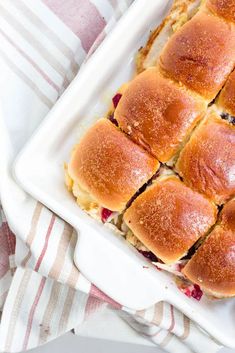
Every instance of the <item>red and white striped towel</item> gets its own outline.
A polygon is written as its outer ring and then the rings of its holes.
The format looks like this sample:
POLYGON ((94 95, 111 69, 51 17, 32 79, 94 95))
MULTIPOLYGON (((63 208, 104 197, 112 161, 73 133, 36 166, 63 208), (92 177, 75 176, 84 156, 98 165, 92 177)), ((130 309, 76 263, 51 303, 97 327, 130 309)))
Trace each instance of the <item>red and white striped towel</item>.
POLYGON ((13 181, 10 168, 15 155, 32 133, 76 74, 84 61, 95 49, 132 1, 128 0, 13 0, 1 0, 0 5, 0 127, 0 191, 2 207, 0 217, 0 304, 2 311, 0 330, 0 352, 14 352, 32 348, 44 343, 80 325, 94 312, 102 306, 112 308, 122 313, 123 319, 138 332, 170 352, 188 353, 193 352, 215 352, 221 347, 198 328, 195 324, 169 304, 162 302, 147 310, 139 312, 131 312, 128 308, 124 308, 100 291, 83 277, 73 263, 73 257, 76 235, 71 227, 41 204, 22 191, 13 181), (12 230, 16 235, 16 249, 15 240, 12 230))

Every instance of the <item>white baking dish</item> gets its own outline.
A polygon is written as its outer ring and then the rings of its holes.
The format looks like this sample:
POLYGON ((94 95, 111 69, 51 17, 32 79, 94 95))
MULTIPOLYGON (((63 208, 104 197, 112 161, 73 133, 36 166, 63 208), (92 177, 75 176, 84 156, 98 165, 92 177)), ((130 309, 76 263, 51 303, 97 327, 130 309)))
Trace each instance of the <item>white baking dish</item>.
POLYGON ((160 23, 171 1, 161 0, 136 0, 129 10, 116 27, 81 71, 51 111, 37 132, 17 158, 14 169, 16 178, 23 188, 76 228, 79 234, 75 254, 75 263, 82 273, 91 281, 115 300, 123 305, 133 309, 141 309, 149 307, 158 301, 165 300, 176 306, 224 345, 235 347, 235 299, 216 301, 209 300, 205 297, 199 302, 186 296, 178 290, 172 277, 168 274, 158 270, 150 264, 119 236, 105 226, 92 219, 79 208, 74 199, 67 191, 64 185, 63 163, 69 159, 71 148, 90 125, 107 111, 111 98, 121 84, 127 81, 132 76, 134 65, 134 56, 140 46, 145 43, 151 29, 160 23))

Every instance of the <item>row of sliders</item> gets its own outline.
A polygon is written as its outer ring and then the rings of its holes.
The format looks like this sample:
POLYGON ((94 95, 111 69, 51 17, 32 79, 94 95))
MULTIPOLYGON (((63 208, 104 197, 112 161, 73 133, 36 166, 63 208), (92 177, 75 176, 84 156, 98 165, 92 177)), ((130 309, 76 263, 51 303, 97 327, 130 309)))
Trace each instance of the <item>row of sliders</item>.
MULTIPOLYGON (((141 242, 160 259, 165 263, 170 264, 186 256, 189 250, 199 239, 203 240, 211 231, 217 220, 218 209, 213 200, 191 188, 176 175, 156 175, 159 168, 159 162, 146 151, 132 141, 107 119, 100 119, 87 133, 73 152, 68 168, 68 172, 74 183, 79 185, 79 188, 90 194, 96 203, 111 210, 120 212, 124 211, 124 220, 127 225, 141 242), (127 205, 141 187, 150 180, 144 191, 133 200, 129 207, 127 205)), ((235 294, 235 287, 232 293, 226 292, 226 285, 232 282, 230 277, 226 283, 226 276, 211 279, 210 274, 216 276, 216 272, 228 269, 228 266, 216 268, 216 262, 209 275, 205 270, 205 263, 203 259, 197 266, 197 270, 202 273, 196 277, 194 271, 188 272, 190 262, 201 254, 198 250, 185 269, 185 275, 206 290, 216 296, 227 296, 235 294), (218 286, 219 290, 215 293, 213 285, 218 286)), ((227 249, 222 241, 228 234, 221 231, 221 235, 216 246, 220 252, 220 258, 228 259, 230 246, 231 253, 230 264, 230 275, 235 281, 235 263, 232 255, 235 242, 234 227, 230 233, 230 242, 227 249)), ((201 160, 208 187, 213 190, 215 181, 214 176, 204 162, 210 163, 216 160, 206 144, 201 160)), ((213 124, 215 118, 214 116, 200 126, 196 132, 198 136, 197 142, 201 140, 209 123, 213 124)), ((213 153, 220 155, 221 145, 217 143, 218 134, 210 136, 210 143, 215 145, 213 153)), ((233 137, 235 140, 235 128, 227 122, 216 117, 215 128, 217 123, 233 131, 233 137)), ((213 231, 199 249, 208 247, 208 239, 214 240, 213 231)), ((229 184, 225 183, 221 190, 226 194, 230 188, 229 184)), ((231 222, 235 222, 235 208, 230 216, 231 222)), ((228 148, 232 151, 234 146, 229 146, 229 139, 226 143, 228 148)), ((190 140, 182 154, 191 146, 190 140)), ((223 230, 217 223, 216 229, 223 230)), ((202 182, 200 174, 197 181, 202 182)), ((234 167, 235 155, 232 162, 234 167)), ((191 157, 187 160, 190 164, 191 157)), ((191 165, 187 170, 191 171, 191 165)))
POLYGON ((200 285, 205 291, 217 297, 229 297, 235 295, 235 210, 234 201, 230 201, 235 195, 235 127, 232 123, 233 110, 231 98, 235 93, 234 74, 230 75, 235 66, 235 33, 234 2, 230 0, 208 0, 202 6, 196 15, 176 32, 168 41, 155 67, 146 70, 124 86, 119 96, 119 100, 111 119, 101 119, 92 126, 74 149, 68 167, 67 174, 71 181, 70 188, 81 205, 81 198, 91 205, 98 205, 123 214, 125 223, 138 239, 164 263, 171 264, 184 257, 196 242, 199 246, 182 271, 189 280, 200 285), (161 172, 163 164, 172 171, 168 176, 161 172), (214 105, 208 109, 208 105, 214 100, 214 105), (224 88, 219 96, 217 95, 225 83, 224 88))

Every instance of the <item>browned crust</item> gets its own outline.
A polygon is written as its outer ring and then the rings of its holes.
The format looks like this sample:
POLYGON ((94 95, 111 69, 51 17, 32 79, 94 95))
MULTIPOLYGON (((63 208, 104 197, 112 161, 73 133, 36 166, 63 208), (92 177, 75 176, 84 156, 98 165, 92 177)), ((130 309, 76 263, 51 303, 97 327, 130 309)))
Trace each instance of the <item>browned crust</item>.
POLYGON ((132 80, 123 95, 119 103, 115 112, 115 117, 118 122, 121 129, 127 133, 133 140, 146 149, 162 162, 170 160, 178 151, 182 143, 186 139, 197 123, 204 115, 206 111, 206 102, 198 96, 160 74, 157 68, 149 68, 132 80))
POLYGON ((235 156, 235 127, 213 113, 196 130, 189 141, 181 152, 176 165, 176 171, 180 174, 187 185, 206 195, 218 204, 222 204, 224 203, 235 194, 235 178, 234 174, 235 156))
MULTIPOLYGON (((224 228, 228 228, 232 230, 233 231, 235 231, 235 199, 234 199, 225 204, 221 213, 221 224, 222 224, 224 228)), ((235 237, 235 232, 234 234, 234 239, 235 237)))
POLYGON ((215 227, 215 228, 204 243, 199 248, 196 253, 183 269, 184 275, 193 282, 198 284, 207 292, 218 297, 231 297, 235 295, 235 217, 235 201, 231 201, 223 209, 221 217, 221 223, 215 227))
POLYGON ((235 116, 235 70, 229 77, 224 87, 221 92, 217 104, 218 102, 218 106, 222 108, 225 112, 230 114, 233 116, 235 116))
POLYGON ((160 67, 169 77, 184 84, 189 88, 200 94, 210 101, 214 98, 222 87, 226 79, 234 67, 235 61, 235 28, 218 17, 206 12, 200 11, 196 15, 175 33, 170 39, 164 49, 160 57, 160 67))
POLYGON ((139 146, 135 144, 112 124, 108 119, 101 119, 96 124, 91 127, 73 151, 68 167, 68 172, 73 181, 78 183, 85 191, 89 192, 98 203, 107 208, 114 211, 121 211, 125 208, 126 204, 141 186, 147 182, 157 170, 159 166, 159 162, 146 152, 139 146))
MULTIPOLYGON (((169 24, 171 26, 172 30, 176 24, 178 24, 181 15, 188 17, 188 7, 196 1, 197 0, 185 0, 183 3, 182 0, 174 0, 172 7, 169 14, 163 21, 160 25, 151 31, 147 42, 144 46, 139 49, 136 59, 136 73, 138 74, 145 70, 145 61, 155 41, 165 26, 169 24)), ((184 23, 180 23, 179 26, 183 24, 184 23)))
POLYGON ((205 235, 216 220, 217 208, 203 196, 187 187, 174 175, 165 179, 157 181, 136 199, 124 214, 124 219, 126 223, 140 241, 159 258, 166 263, 171 263, 176 261, 185 255, 191 246, 201 237, 205 235))
POLYGON ((231 21, 235 23, 235 1, 233 0, 207 0, 206 5, 210 10, 211 11, 227 20, 227 21, 231 21))

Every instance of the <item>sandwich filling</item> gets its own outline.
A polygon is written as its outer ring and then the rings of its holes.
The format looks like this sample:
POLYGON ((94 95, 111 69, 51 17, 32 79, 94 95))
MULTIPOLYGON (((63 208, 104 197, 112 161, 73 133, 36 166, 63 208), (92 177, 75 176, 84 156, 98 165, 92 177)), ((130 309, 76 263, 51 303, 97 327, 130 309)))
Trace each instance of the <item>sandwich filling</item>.
MULTIPOLYGON (((80 208, 86 211, 90 216, 103 223, 107 227, 111 229, 120 235, 122 235, 126 241, 137 249, 139 253, 154 265, 158 271, 164 270, 175 277, 177 277, 176 284, 180 291, 182 291, 186 296, 191 297, 197 300, 200 300, 202 295, 202 291, 198 289, 198 294, 196 294, 196 289, 186 278, 181 271, 188 261, 188 254, 193 250, 191 248, 188 253, 185 253, 183 259, 177 261, 171 264, 165 264, 138 239, 134 234, 132 230, 128 227, 123 218, 124 213, 115 212, 103 207, 87 192, 83 190, 79 183, 74 181, 69 174, 66 163, 64 167, 65 173, 65 181, 68 191, 72 192, 80 208)), ((174 175, 174 172, 169 168, 162 166, 158 172, 142 189, 146 189, 158 181, 174 175)), ((138 192, 132 199, 130 205, 140 193, 140 192, 138 192)))

